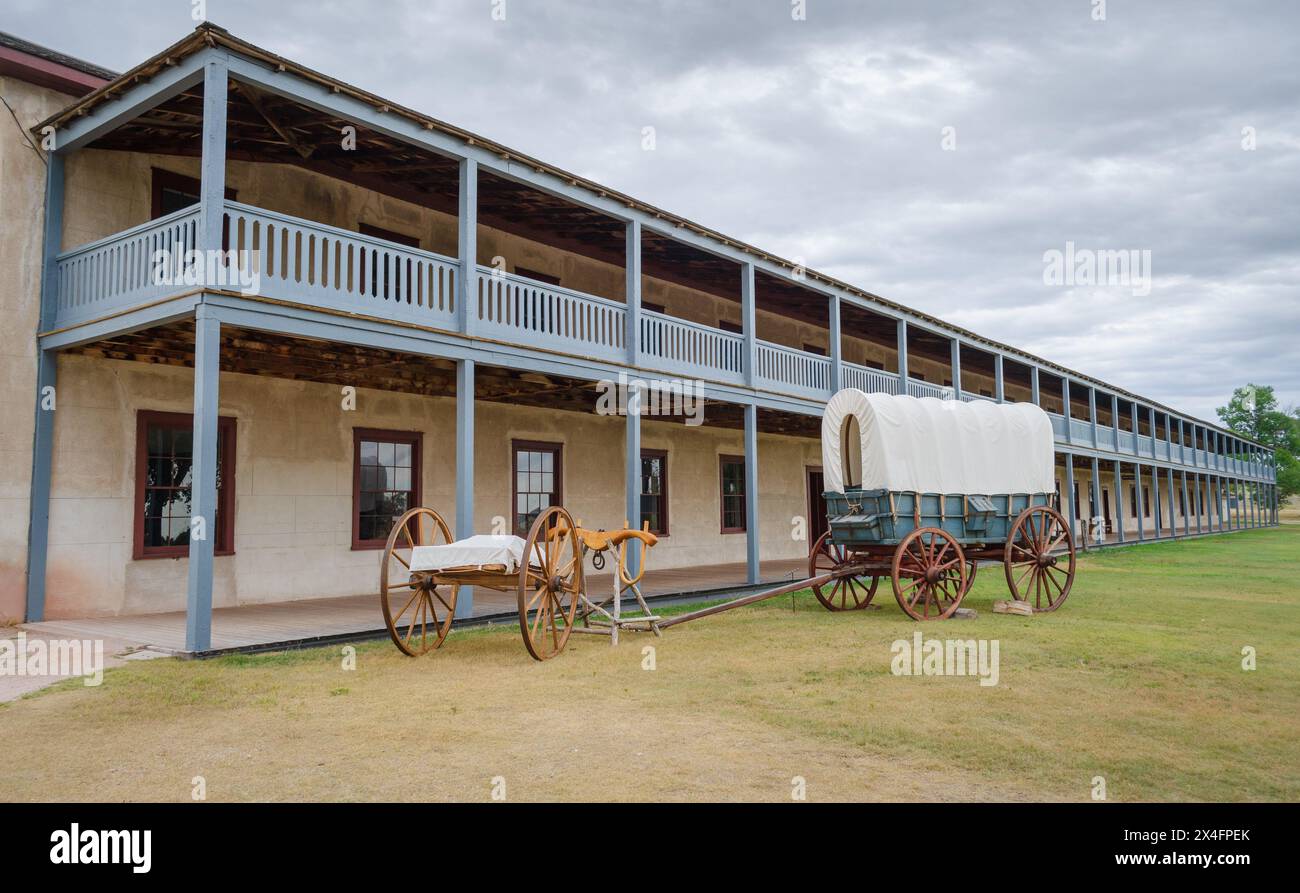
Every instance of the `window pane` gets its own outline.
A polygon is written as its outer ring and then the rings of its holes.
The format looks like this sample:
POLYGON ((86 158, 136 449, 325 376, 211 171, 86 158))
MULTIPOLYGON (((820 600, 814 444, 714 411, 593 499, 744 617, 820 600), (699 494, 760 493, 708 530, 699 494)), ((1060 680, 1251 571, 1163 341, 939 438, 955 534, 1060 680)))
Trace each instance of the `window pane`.
POLYGON ((386 539, 400 516, 416 504, 415 446, 407 441, 374 439, 360 441, 357 459, 359 466, 357 503, 354 510, 358 513, 356 526, 358 539, 362 541, 381 541, 386 539))

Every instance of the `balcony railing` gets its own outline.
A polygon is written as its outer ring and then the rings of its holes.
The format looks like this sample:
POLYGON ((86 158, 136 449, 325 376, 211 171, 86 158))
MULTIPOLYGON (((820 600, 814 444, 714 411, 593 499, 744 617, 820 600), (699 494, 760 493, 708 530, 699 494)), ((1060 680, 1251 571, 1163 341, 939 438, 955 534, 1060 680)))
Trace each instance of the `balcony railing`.
POLYGON ((641 352, 651 366, 673 374, 710 378, 738 384, 744 382, 744 339, 738 335, 644 309, 641 315, 641 352))
MULTIPOLYGON (((250 286, 268 297, 452 331, 457 329, 459 261, 452 258, 228 200, 224 206, 223 244, 235 260, 222 259, 217 272, 225 285, 213 285, 211 270, 196 271, 188 255, 198 247, 200 208, 196 205, 55 256, 54 327, 66 327, 197 288, 250 286)), ((470 312, 473 335, 610 362, 627 360, 625 304, 481 266, 470 312)), ((738 385, 746 383, 745 340, 741 335, 644 309, 640 321, 640 365, 647 370, 738 385)), ((830 396, 832 364, 828 357, 764 341, 755 342, 754 384, 765 389, 822 401, 830 396)), ((1236 475, 1267 476, 1260 464, 1171 443, 1104 425, 1096 428, 1097 448, 1236 475)), ((901 390, 898 374, 842 362, 841 384, 871 392, 896 394, 901 390)), ((1049 413, 1057 443, 1093 446, 1092 422, 1049 413)), ((909 378, 905 391, 914 396, 954 400, 954 389, 909 378)), ((992 400, 986 396, 963 391, 962 400, 992 400)))
POLYGON ((570 352, 575 351, 600 359, 617 361, 625 358, 626 308, 624 304, 479 266, 476 334, 570 352))
POLYGON ((828 399, 830 395, 831 362, 828 358, 803 351, 759 340, 756 345, 757 359, 756 367, 758 383, 816 398, 828 399))
POLYGON ((199 210, 196 206, 177 211, 163 217, 62 253, 56 257, 57 281, 54 311, 57 325, 64 326, 108 314, 125 307, 159 298, 184 288, 186 254, 196 247, 199 210), (156 276, 156 257, 160 250, 179 262, 179 266, 168 264, 164 276, 156 276))
POLYGON ((933 397, 943 400, 949 400, 954 399, 954 393, 952 387, 943 387, 914 380, 909 378, 907 382, 907 389, 909 394, 916 397, 933 397))
POLYGON ((855 388, 863 391, 892 394, 898 394, 898 377, 896 373, 861 366, 845 362, 842 366, 842 387, 855 388))
POLYGON ((440 327, 456 324, 455 301, 459 264, 453 259, 330 226, 228 201, 225 214, 228 247, 235 252, 238 264, 249 264, 262 280, 261 291, 277 297, 440 327))

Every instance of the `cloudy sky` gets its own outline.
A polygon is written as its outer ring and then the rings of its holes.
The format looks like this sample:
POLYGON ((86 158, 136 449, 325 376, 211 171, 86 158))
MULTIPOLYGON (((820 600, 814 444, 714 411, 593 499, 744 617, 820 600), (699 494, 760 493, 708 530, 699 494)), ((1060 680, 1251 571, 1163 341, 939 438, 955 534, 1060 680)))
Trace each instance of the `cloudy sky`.
MULTIPOLYGON (((1274 384, 1286 404, 1300 401, 1300 2, 1133 0, 1093 0, 856 2, 828 0, 789 0, 460 0, 268 2, 208 0, 207 18, 268 49, 923 311, 1210 419, 1236 384, 1274 384), (1149 252, 1152 286, 1044 283, 1044 252, 1078 248, 1149 252), (645 127, 654 127, 655 150, 641 148, 645 127)), ((190 30, 192 0, 105 2, 6 0, 1 29, 122 71, 190 30)))

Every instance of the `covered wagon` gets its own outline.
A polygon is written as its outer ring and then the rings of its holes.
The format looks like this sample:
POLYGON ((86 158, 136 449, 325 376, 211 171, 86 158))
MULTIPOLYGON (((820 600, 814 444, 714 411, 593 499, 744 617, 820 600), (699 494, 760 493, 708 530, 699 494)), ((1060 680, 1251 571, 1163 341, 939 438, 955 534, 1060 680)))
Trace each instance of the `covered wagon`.
POLYGON ((1075 572, 1075 548, 1071 531, 1056 505, 1053 434, 1049 417, 1035 404, 953 401, 869 393, 848 388, 831 397, 821 421, 828 529, 810 551, 809 577, 837 569, 854 571, 813 589, 822 604, 832 610, 856 610, 870 605, 882 577, 890 577, 898 605, 916 620, 942 619, 952 616, 971 587, 980 561, 1001 561, 1012 596, 1042 612, 1056 609, 1069 594, 1075 572))

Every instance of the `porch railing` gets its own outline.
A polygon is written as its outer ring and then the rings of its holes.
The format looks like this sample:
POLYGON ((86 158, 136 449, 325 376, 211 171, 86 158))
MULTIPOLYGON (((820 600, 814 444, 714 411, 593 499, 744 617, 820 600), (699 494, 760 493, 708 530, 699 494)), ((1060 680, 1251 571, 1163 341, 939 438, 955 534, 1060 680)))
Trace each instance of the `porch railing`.
MULTIPOLYGON (((223 258, 216 269, 196 269, 186 256, 198 247, 200 208, 196 205, 56 255, 52 298, 55 327, 73 325, 194 288, 234 288, 307 304, 456 331, 459 261, 448 257, 229 200, 224 205, 223 249, 235 253, 233 263, 223 258), (170 263, 159 264, 160 250, 170 263)), ((575 356, 618 362, 626 360, 626 308, 622 303, 481 267, 471 315, 475 334, 530 346, 551 347, 575 356)), ((643 309, 639 328, 641 367, 658 372, 741 385, 745 382, 745 347, 742 335, 643 309)), ((777 391, 824 401, 829 394, 832 368, 829 358, 760 340, 756 347, 755 383, 777 391)), ((1097 446, 1136 457, 1264 477, 1258 464, 1120 430, 1118 438, 1111 426, 1098 426, 1097 446)), ((902 391, 897 374, 843 362, 842 385, 880 394, 902 391)), ((1092 446, 1092 423, 1052 413, 1052 425, 1058 442, 1092 446)), ((953 400, 953 389, 910 378, 905 391, 915 396, 953 400)), ((991 399, 966 392, 962 399, 991 399)))
POLYGON ((451 258, 227 200, 225 207, 226 244, 246 273, 256 273, 261 282, 256 287, 265 293, 268 280, 276 297, 441 327, 454 325, 458 263, 451 258))
POLYGON ((842 366, 842 383, 844 387, 856 388, 869 393, 877 393, 898 394, 898 377, 895 373, 861 366, 845 362, 842 366))
POLYGON ((763 341, 756 341, 757 358, 756 369, 759 384, 775 385, 782 389, 805 395, 824 399, 830 396, 831 361, 826 357, 763 341))
POLYGON ((608 360, 622 360, 625 356, 626 307, 621 303, 555 286, 485 267, 479 266, 476 334, 548 348, 579 352, 593 357, 608 360))
POLYGON ((133 304, 158 298, 183 289, 187 270, 186 255, 197 246, 199 210, 197 206, 177 211, 160 218, 59 254, 55 259, 57 279, 54 313, 57 324, 61 326, 103 315, 133 304), (160 265, 156 255, 165 251, 167 260, 160 265))
POLYGON ((744 361, 743 338, 739 335, 647 310, 641 310, 641 351, 648 365, 670 373, 710 378, 742 384, 744 377, 744 361))
POLYGON ((944 387, 909 379, 907 385, 908 393, 916 397, 933 397, 944 400, 954 399, 954 390, 950 387, 944 387))

